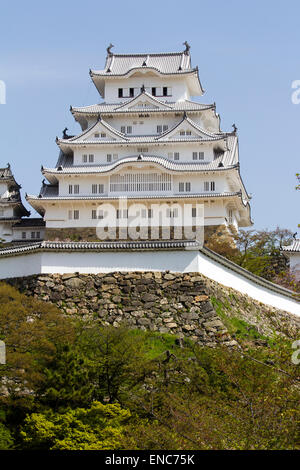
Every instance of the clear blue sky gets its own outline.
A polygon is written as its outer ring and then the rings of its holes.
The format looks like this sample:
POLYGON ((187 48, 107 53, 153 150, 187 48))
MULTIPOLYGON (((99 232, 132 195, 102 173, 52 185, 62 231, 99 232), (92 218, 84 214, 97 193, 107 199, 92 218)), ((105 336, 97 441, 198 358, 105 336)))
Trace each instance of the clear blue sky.
POLYGON ((252 215, 255 229, 282 227, 295 231, 300 220, 299 207, 300 192, 295 191, 296 180, 295 173, 300 170, 300 105, 291 104, 292 82, 300 78, 300 1, 246 1, 234 0, 207 2, 197 0, 178 2, 168 0, 144 2, 134 0, 105 2, 90 0, 83 1, 45 2, 29 0, 2 3, 0 10, 0 79, 5 81, 7 88, 7 105, 0 105, 0 166, 10 162, 17 180, 23 187, 22 193, 38 194, 41 184, 40 165, 52 166, 56 163, 58 148, 55 143, 56 135, 60 136, 63 128, 68 127, 70 133, 79 133, 80 128, 69 113, 69 105, 80 106, 100 102, 99 96, 89 77, 89 68, 103 68, 107 45, 112 41, 115 53, 179 51, 184 49, 182 43, 186 40, 190 43, 193 65, 198 65, 202 84, 206 91, 201 102, 216 102, 223 131, 231 131, 232 122, 238 126, 241 172, 248 192, 252 194, 252 215))

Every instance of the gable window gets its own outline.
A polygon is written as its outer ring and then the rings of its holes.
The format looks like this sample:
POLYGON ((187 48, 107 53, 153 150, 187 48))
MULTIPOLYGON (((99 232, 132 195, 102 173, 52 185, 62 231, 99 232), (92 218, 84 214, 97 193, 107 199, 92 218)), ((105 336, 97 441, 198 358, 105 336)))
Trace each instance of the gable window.
POLYGON ((204 152, 193 152, 192 155, 193 156, 193 160, 204 160, 204 152))
POLYGON ((100 193, 98 194, 104 193, 104 184, 92 184, 92 194, 95 194, 100 193))
POLYGON ((204 182, 204 191, 215 191, 215 181, 210 181, 212 182, 204 182))
POLYGON ((124 218, 128 218, 128 212, 127 208, 126 210, 121 210, 117 209, 116 213, 116 217, 117 219, 124 218))
POLYGON ((101 134, 101 138, 105 138, 106 137, 106 133, 102 132, 101 134))
POLYGON ((191 131, 189 130, 187 130, 186 133, 186 135, 191 135, 191 131))
POLYGON ((99 138, 100 136, 100 134, 99 133, 95 133, 94 136, 95 138, 99 138))
POLYGON ((184 136, 185 135, 185 131, 181 130, 180 133, 181 136, 184 136))
POLYGON ((102 210, 92 210, 92 219, 102 219, 104 218, 104 214, 102 210))
POLYGON ((189 182, 179 182, 179 192, 190 192, 191 190, 191 183, 189 182))

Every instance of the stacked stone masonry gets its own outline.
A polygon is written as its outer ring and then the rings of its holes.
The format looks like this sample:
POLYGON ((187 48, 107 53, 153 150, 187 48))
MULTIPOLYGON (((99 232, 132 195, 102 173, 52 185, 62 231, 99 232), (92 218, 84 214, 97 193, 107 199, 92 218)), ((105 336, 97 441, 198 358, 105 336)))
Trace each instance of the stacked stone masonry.
POLYGON ((260 333, 268 336, 277 331, 291 338, 298 337, 300 329, 300 319, 286 312, 264 305, 243 294, 215 282, 198 273, 140 272, 116 272, 105 274, 65 274, 37 275, 12 279, 6 281, 27 295, 55 304, 62 310, 64 314, 86 318, 97 317, 104 324, 117 326, 124 323, 133 328, 174 334, 180 337, 188 337, 202 345, 214 347, 219 344, 233 347, 238 344, 230 335, 223 320, 216 312, 213 305, 215 299, 222 303, 225 318, 239 317, 257 329, 260 333))

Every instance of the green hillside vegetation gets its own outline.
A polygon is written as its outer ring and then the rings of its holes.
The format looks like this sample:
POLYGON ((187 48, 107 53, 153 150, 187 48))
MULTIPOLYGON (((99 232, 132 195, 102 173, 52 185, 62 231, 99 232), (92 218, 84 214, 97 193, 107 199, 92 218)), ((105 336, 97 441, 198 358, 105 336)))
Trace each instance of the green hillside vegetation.
POLYGON ((0 339, 5 340, 7 351, 7 363, 0 366, 0 449, 60 450, 127 449, 172 449, 176 450, 211 449, 299 449, 299 367, 291 362, 291 339, 285 336, 262 337, 255 327, 240 319, 227 317, 225 308, 217 298, 213 300, 217 311, 239 341, 240 347, 234 350, 200 347, 191 341, 178 339, 174 336, 149 331, 129 330, 125 324, 118 328, 100 325, 99 319, 79 321, 63 315, 53 305, 22 295, 13 287, 0 283, 0 339), (265 347, 252 347, 251 339, 265 339, 265 347))

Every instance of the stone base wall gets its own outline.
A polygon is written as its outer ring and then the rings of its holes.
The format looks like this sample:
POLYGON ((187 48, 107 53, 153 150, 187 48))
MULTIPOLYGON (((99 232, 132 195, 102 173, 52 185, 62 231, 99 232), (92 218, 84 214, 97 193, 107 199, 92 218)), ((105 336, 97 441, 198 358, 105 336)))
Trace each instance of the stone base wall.
POLYGON ((205 278, 197 273, 192 274, 149 272, 137 272, 133 273, 117 273, 90 275, 68 274, 37 275, 24 278, 11 279, 7 281, 26 294, 56 304, 66 315, 79 315, 85 317, 98 317, 104 325, 110 324, 116 326, 123 322, 134 328, 148 329, 164 333, 171 333, 181 337, 188 337, 200 344, 213 347, 220 343, 232 347, 237 345, 236 341, 231 338, 226 328, 214 309, 209 297, 205 278))

